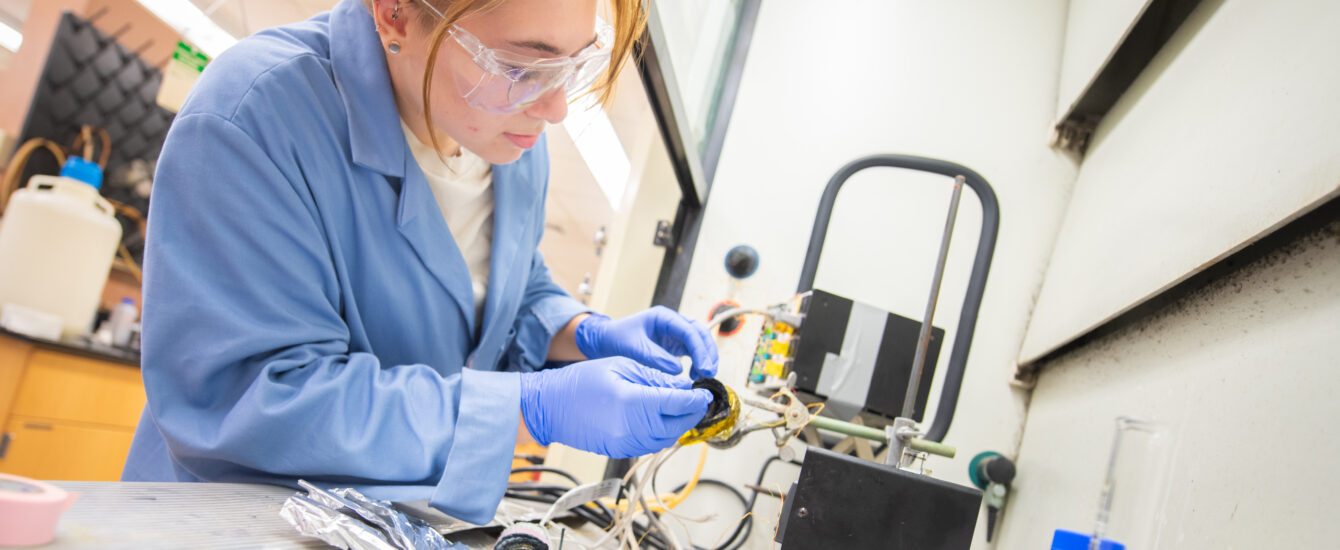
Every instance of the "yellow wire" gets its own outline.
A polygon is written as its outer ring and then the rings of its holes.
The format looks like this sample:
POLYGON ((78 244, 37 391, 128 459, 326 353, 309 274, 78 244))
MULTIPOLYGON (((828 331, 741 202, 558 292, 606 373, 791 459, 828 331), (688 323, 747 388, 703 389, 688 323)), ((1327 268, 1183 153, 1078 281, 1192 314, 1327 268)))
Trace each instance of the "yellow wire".
MULTIPOLYGON (((660 495, 660 499, 665 503, 665 507, 658 505, 650 505, 649 509, 654 512, 665 513, 679 505, 692 493, 699 481, 706 462, 708 451, 707 445, 703 445, 697 465, 693 474, 689 481, 680 492, 660 495)), ((626 500, 614 506, 618 511, 623 512, 627 510, 630 503, 626 500)), ((655 475, 654 471, 649 475, 655 475)))
POLYGON ((683 490, 677 494, 672 494, 669 499, 664 499, 667 508, 672 509, 679 505, 690 495, 697 485, 705 465, 708 453, 707 445, 703 445, 701 449, 700 456, 695 471, 683 490))

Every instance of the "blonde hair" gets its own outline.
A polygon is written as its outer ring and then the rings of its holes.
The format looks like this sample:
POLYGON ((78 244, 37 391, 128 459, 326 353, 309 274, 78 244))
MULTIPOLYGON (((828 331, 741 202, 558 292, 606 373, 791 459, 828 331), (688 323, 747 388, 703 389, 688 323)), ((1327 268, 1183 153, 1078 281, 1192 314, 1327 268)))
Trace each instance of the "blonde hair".
MULTIPOLYGON (((431 85, 436 63, 442 44, 451 28, 457 21, 469 15, 490 10, 501 4, 504 0, 406 0, 411 4, 415 2, 431 3, 444 16, 440 20, 426 9, 418 9, 418 19, 424 27, 433 27, 429 40, 429 55, 422 82, 423 114, 434 149, 440 149, 430 110, 431 85)), ((640 38, 646 25, 647 16, 644 6, 644 0, 608 0, 612 18, 611 25, 614 29, 614 40, 611 52, 611 60, 604 76, 597 80, 589 93, 595 94, 597 103, 604 105, 613 95, 617 78, 628 59, 633 46, 640 38)), ((369 9, 373 12, 373 0, 364 0, 369 9)))

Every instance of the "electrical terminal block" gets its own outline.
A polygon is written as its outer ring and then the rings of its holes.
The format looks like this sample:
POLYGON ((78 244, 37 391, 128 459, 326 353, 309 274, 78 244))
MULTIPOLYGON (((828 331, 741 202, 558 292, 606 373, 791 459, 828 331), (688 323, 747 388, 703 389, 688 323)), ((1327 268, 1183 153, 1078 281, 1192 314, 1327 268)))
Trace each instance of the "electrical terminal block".
POLYGON ((764 323, 755 350, 750 369, 749 384, 756 385, 785 380, 790 373, 794 358, 795 344, 799 338, 798 330, 804 317, 799 312, 800 306, 805 295, 800 295, 790 301, 768 308, 768 318, 764 323))

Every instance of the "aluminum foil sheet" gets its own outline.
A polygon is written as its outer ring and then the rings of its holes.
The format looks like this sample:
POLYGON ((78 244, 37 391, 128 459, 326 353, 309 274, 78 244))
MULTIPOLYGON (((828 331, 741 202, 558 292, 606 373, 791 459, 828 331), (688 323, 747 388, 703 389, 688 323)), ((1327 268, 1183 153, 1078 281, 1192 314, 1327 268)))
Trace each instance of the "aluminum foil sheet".
POLYGON ((307 493, 298 493, 286 500, 279 514, 303 535, 320 539, 333 546, 347 550, 468 550, 464 545, 451 543, 424 521, 410 517, 394 509, 389 502, 370 499, 355 490, 349 488, 324 490, 300 479, 299 484, 307 493))

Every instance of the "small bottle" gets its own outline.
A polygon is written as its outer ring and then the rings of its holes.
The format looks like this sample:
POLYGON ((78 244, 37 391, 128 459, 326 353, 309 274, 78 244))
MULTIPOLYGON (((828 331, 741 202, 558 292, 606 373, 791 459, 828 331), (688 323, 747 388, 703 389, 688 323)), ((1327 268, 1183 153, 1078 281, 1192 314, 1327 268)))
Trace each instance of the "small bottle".
POLYGON ((129 344, 133 326, 138 316, 138 311, 132 298, 126 297, 113 310, 110 316, 110 322, 112 334, 112 343, 117 346, 123 347, 129 344))

